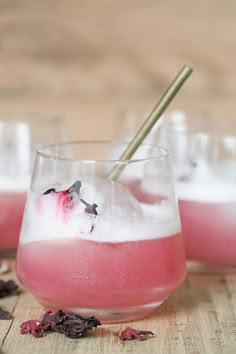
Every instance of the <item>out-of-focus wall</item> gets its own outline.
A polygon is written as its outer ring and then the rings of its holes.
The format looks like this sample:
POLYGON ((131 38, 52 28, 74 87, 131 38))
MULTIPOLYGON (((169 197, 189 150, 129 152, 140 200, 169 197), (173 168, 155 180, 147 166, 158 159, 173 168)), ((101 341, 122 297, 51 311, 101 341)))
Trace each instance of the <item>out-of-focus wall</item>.
POLYGON ((186 104, 194 107, 205 106, 218 112, 228 110, 231 115, 234 106, 236 67, 235 63, 236 55, 235 24, 236 2, 232 0, 161 0, 99 0, 0 0, 0 110, 34 110, 59 112, 66 117, 73 136, 87 135, 91 132, 90 125, 85 123, 88 117, 100 119, 101 125, 112 124, 110 119, 115 109, 129 105, 152 104, 185 62, 194 67, 194 73, 188 81, 176 101, 176 105, 186 104), (78 128, 77 134, 72 130, 72 125, 78 128))

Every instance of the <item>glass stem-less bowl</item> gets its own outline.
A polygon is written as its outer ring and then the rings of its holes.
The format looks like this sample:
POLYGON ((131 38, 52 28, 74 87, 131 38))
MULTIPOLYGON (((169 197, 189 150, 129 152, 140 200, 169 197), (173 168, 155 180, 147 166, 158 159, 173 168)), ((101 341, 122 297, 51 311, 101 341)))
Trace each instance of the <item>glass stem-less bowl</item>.
POLYGON ((37 154, 33 176, 22 227, 17 257, 17 275, 23 284, 45 308, 53 310, 61 309, 89 316, 94 315, 102 322, 118 322, 132 320, 146 316, 157 308, 184 280, 186 271, 184 250, 177 204, 175 196, 169 155, 164 149, 151 145, 142 145, 132 160, 120 161, 118 157, 126 147, 127 143, 91 142, 61 144, 41 149, 37 154), (117 180, 109 180, 111 169, 120 164, 126 166, 117 180))

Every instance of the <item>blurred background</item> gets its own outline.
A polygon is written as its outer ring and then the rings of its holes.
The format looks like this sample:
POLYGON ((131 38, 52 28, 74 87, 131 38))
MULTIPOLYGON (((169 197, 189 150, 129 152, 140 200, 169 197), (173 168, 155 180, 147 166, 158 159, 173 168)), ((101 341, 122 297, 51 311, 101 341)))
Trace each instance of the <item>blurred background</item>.
POLYGON ((170 109, 178 108, 196 110, 207 109, 222 119, 235 121, 236 68, 235 64, 236 54, 236 23, 235 18, 236 4, 235 0, 118 0, 0 0, 0 112, 35 111, 46 113, 56 113, 64 117, 72 139, 110 138, 113 131, 114 121, 121 109, 151 109, 163 91, 185 63, 194 67, 194 72, 171 105, 170 109))

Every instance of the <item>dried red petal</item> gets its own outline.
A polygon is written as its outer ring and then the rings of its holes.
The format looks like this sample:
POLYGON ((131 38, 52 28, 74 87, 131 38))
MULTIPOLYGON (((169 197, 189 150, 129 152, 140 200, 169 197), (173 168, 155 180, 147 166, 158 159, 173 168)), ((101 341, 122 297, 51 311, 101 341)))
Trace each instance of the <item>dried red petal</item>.
POLYGON ((37 320, 29 320, 27 321, 22 323, 20 327, 21 329, 21 334, 25 334, 29 333, 38 338, 42 336, 44 332, 45 331, 49 329, 49 325, 42 325, 41 321, 37 320))
POLYGON ((149 335, 154 335, 154 333, 150 331, 138 330, 135 329, 130 327, 128 327, 124 330, 123 330, 119 333, 119 337, 122 341, 131 340, 137 339, 141 341, 148 339, 149 335))
POLYGON ((43 195, 54 194, 58 195, 58 206, 60 210, 61 206, 63 209, 72 209, 75 204, 76 204, 78 200, 78 196, 80 192, 81 184, 81 182, 80 181, 76 181, 73 185, 66 190, 60 191, 56 191, 56 189, 55 188, 51 188, 44 192, 43 195))
POLYGON ((1 308, 0 309, 0 319, 11 319, 12 318, 12 314, 10 312, 6 311, 1 308))
POLYGON ((51 188, 49 189, 42 194, 45 195, 52 193, 55 193, 56 191, 56 189, 55 188, 51 188))
POLYGON ((5 281, 0 279, 0 298, 4 297, 9 295, 16 294, 18 286, 17 287, 16 283, 12 280, 5 281))

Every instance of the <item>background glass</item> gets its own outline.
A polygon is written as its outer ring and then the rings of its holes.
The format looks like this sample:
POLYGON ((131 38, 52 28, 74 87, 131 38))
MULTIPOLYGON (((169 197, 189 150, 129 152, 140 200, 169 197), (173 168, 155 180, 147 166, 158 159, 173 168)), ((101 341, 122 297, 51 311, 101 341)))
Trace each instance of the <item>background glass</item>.
POLYGON ((179 203, 186 253, 189 260, 196 261, 204 266, 203 269, 214 270, 227 268, 236 266, 236 149, 236 132, 234 126, 227 125, 219 121, 207 118, 200 120, 184 112, 178 111, 165 116, 162 125, 157 134, 157 142, 163 145, 170 151, 173 162, 176 186, 179 203))
POLYGON ((60 308, 86 315, 95 315, 103 322, 116 322, 130 320, 146 316, 160 305, 179 285, 185 279, 185 257, 177 204, 174 191, 172 171, 169 156, 164 149, 145 144, 138 149, 135 160, 119 161, 119 152, 127 147, 127 143, 85 142, 56 145, 42 149, 37 154, 29 197, 27 201, 17 256, 17 275, 26 288, 33 294, 44 307, 53 310, 60 308), (117 181, 109 181, 109 173, 117 164, 125 167, 117 181))
POLYGON ((65 136, 65 131, 62 120, 56 117, 39 114, 17 114, 11 115, 5 114, 0 117, 0 251, 5 254, 9 251, 14 251, 17 246, 22 218, 25 204, 26 196, 29 185, 35 151, 41 146, 58 141, 64 140, 65 136))

